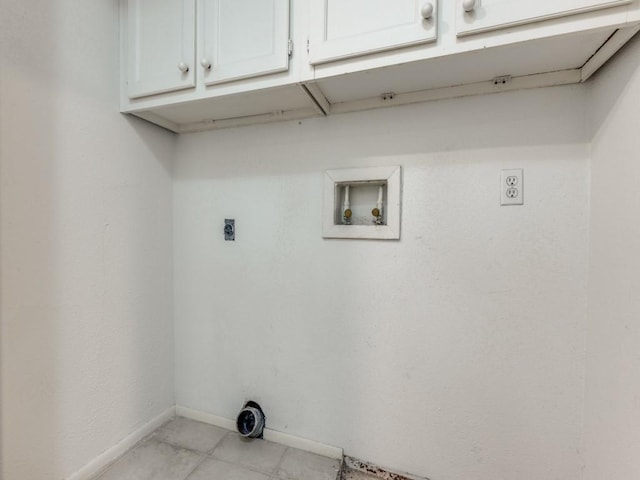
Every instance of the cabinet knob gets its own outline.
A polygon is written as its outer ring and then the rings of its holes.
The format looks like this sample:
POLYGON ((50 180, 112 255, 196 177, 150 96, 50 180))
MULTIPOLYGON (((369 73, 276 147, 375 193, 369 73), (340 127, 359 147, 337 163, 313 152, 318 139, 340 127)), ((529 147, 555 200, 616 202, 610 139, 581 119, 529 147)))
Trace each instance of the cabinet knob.
POLYGON ((189 68, 187 64, 183 62, 180 62, 178 65, 178 69, 183 73, 187 73, 189 70, 189 68))
POLYGON ((474 10, 476 6, 476 0, 463 0, 462 4, 465 12, 470 12, 474 10))
POLYGON ((205 69, 211 69, 211 65, 210 61, 205 58, 202 58, 200 62, 201 66, 205 69))
POLYGON ((424 19, 427 20, 431 18, 433 14, 434 10, 434 6, 432 2, 427 2, 422 6, 421 10, 421 14, 424 19))

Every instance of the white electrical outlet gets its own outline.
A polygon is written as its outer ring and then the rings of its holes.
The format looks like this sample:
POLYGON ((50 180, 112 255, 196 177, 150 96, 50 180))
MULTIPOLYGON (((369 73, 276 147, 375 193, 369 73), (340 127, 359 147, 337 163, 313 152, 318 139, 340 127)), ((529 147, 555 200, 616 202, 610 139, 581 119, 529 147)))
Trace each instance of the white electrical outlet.
POLYGON ((511 169, 507 170, 502 170, 501 175, 501 205, 523 205, 523 169, 511 169))

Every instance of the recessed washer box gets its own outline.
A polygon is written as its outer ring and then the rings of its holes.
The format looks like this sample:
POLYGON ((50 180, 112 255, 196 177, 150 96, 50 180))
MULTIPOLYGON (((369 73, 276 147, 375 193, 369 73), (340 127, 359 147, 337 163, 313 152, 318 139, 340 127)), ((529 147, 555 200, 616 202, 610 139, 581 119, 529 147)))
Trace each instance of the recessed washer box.
POLYGON ((401 189, 401 166, 396 166, 326 170, 324 177, 323 222, 323 238, 378 239, 400 239, 401 189))

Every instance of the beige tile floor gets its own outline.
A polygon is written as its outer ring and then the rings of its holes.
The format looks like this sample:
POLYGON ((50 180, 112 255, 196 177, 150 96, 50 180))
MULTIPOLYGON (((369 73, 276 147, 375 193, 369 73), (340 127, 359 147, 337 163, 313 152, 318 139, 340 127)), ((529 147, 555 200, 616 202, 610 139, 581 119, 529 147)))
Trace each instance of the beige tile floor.
POLYGON ((234 432, 181 417, 177 417, 161 427, 113 464, 93 480, 335 480, 339 477, 340 461, 320 456, 260 439, 246 440, 234 432))

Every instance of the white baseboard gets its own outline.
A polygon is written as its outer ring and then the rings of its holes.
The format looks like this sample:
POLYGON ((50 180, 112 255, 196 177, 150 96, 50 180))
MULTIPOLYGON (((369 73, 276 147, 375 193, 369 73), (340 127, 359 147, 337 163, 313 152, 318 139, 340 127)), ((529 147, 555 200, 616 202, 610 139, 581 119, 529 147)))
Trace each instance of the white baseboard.
MULTIPOLYGON (((270 441, 319 455, 327 457, 341 460, 343 456, 343 450, 339 448, 274 430, 265 427, 264 432, 264 439, 270 441)), ((229 430, 236 431, 236 426, 233 420, 177 405, 176 408, 176 415, 181 416, 213 425, 229 430)))
POLYGON ((223 428, 229 430, 235 431, 236 429, 235 421, 222 417, 200 411, 177 405, 176 408, 176 415, 223 428))
POLYGON ((137 443, 156 429, 176 415, 176 408, 174 406, 167 409, 150 421, 98 456, 72 475, 67 478, 67 480, 87 480, 104 470, 107 467, 130 449, 137 443))

